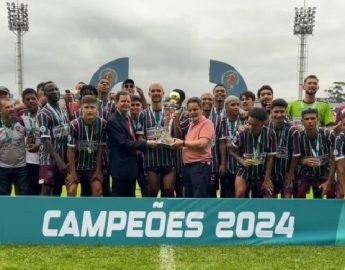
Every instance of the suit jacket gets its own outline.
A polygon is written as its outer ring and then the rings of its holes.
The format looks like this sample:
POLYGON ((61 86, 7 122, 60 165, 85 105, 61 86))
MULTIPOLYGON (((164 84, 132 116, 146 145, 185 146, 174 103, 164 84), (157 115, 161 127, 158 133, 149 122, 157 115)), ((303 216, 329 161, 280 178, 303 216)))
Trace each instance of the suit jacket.
MULTIPOLYGON (((147 145, 146 141, 138 141, 133 139, 130 133, 126 117, 121 114, 117 109, 109 119, 107 125, 108 145, 108 149, 110 157, 110 173, 113 178, 124 179, 136 179, 138 175, 138 158, 136 150, 140 150, 142 151, 147 149, 147 145)), ((134 127, 132 126, 132 127, 134 131, 134 127)))

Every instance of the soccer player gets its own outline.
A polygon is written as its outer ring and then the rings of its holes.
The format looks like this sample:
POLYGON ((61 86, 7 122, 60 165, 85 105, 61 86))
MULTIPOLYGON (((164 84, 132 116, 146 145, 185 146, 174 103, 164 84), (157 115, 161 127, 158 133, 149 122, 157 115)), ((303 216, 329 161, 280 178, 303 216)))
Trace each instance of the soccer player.
POLYGON ((247 193, 247 188, 251 189, 253 198, 268 197, 273 197, 273 185, 271 176, 274 158, 277 150, 276 135, 273 130, 264 126, 268 118, 266 110, 262 108, 255 108, 249 112, 248 122, 249 128, 243 132, 239 133, 235 143, 238 152, 233 155, 241 165, 237 173, 235 184, 235 192, 236 197, 245 197, 247 193))
MULTIPOLYGON (((185 93, 182 89, 175 89, 171 92, 177 92, 180 98, 178 102, 177 107, 174 113, 174 118, 172 126, 172 132, 171 136, 177 138, 184 139, 186 133, 183 132, 180 124, 184 122, 189 126, 189 121, 188 112, 181 106, 186 98, 185 93)), ((175 149, 174 151, 176 163, 176 172, 175 191, 176 197, 183 197, 183 164, 182 149, 175 149)))
POLYGON ((208 197, 212 198, 216 198, 219 187, 219 181, 220 177, 224 175, 226 171, 226 125, 224 119, 224 102, 226 95, 225 85, 216 85, 213 91, 214 97, 211 93, 206 93, 201 96, 203 114, 206 118, 210 119, 213 124, 215 132, 212 142, 212 150, 211 171, 211 175, 209 180, 208 189, 208 197))
POLYGON ((249 91, 244 91, 246 92, 241 93, 240 98, 241 103, 241 107, 244 111, 248 112, 252 109, 254 108, 255 102, 255 94, 253 92, 249 91))
POLYGON ((334 124, 333 113, 331 108, 329 104, 325 102, 319 101, 316 100, 316 95, 319 88, 319 79, 314 75, 308 75, 304 80, 303 90, 305 91, 305 96, 303 100, 298 100, 290 103, 288 109, 288 113, 291 118, 297 125, 301 125, 301 118, 302 112, 306 109, 310 108, 317 109, 318 113, 318 122, 321 127, 330 126, 334 124))
POLYGON ((9 196, 11 194, 12 184, 16 184, 17 195, 28 195, 29 191, 29 188, 27 180, 27 169, 25 157, 25 128, 22 119, 15 116, 13 102, 5 98, 0 99, 0 110, 1 114, 0 129, 0 195, 5 195, 9 196))
MULTIPOLYGON (((175 173, 175 166, 176 166, 174 154, 172 149, 165 147, 161 147, 157 149, 147 149, 144 153, 144 167, 148 174, 149 196, 152 197, 157 197, 161 181, 163 181, 164 189, 164 193, 166 197, 174 197, 175 173)), ((163 99, 164 93, 162 85, 159 83, 152 83, 149 88, 149 95, 151 99, 151 106, 143 111, 140 116, 139 122, 140 126, 137 132, 139 139, 144 138, 147 140, 157 140, 163 132, 165 124, 165 112, 163 106, 163 99)))
POLYGON ((102 171, 102 157, 106 142, 106 120, 97 117, 97 98, 90 95, 85 95, 81 101, 81 107, 82 115, 70 123, 68 141, 68 150, 67 155, 69 170, 69 174, 66 180, 67 196, 76 196, 78 183, 82 182, 90 185, 92 196, 102 196, 102 182, 103 178, 102 171))
MULTIPOLYGON (((143 106, 141 98, 137 95, 131 95, 131 99, 130 116, 134 130, 135 134, 137 132, 139 124, 139 116, 140 114, 143 110, 143 106)), ((143 154, 140 150, 140 154, 138 154, 138 170, 139 170, 137 179, 139 186, 141 190, 142 197, 148 197, 148 184, 147 175, 144 170, 143 163, 143 154)))
MULTIPOLYGON (((108 80, 104 78, 99 81, 99 82, 97 86, 98 96, 98 117, 99 117, 107 121, 112 113, 116 110, 116 106, 114 102, 110 100, 109 96, 110 88, 110 84, 108 80)), ((108 197, 106 196, 110 196, 110 174, 108 169, 109 167, 109 162, 107 149, 106 147, 102 158, 103 168, 102 167, 103 176, 103 196, 108 197)), ((88 195, 87 188, 86 189, 85 195, 88 195)))
POLYGON ((277 137, 277 154, 274 160, 273 170, 272 174, 274 189, 274 195, 281 193, 281 198, 291 198, 293 186, 295 181, 296 170, 300 155, 300 143, 298 130, 286 121, 288 103, 283 99, 275 99, 272 103, 270 127, 274 129, 277 137))
POLYGON ((271 111, 272 106, 273 94, 273 90, 271 86, 269 85, 264 85, 258 90, 257 95, 258 99, 259 98, 262 108, 264 108, 268 114, 269 115, 271 111))
POLYGON ((214 105, 213 110, 211 114, 211 120, 214 122, 212 119, 216 116, 214 115, 223 116, 225 112, 224 107, 224 102, 227 95, 225 85, 221 84, 217 84, 214 88, 213 90, 214 100, 214 105))
POLYGON ((340 120, 341 122, 342 128, 342 132, 336 136, 335 143, 334 153, 335 159, 338 182, 339 183, 337 193, 337 198, 345 198, 345 132, 344 134, 345 126, 345 114, 343 113, 340 120))
POLYGON ((38 121, 40 129, 41 141, 44 147, 41 147, 39 152, 40 160, 39 183, 42 184, 41 195, 51 196, 56 195, 60 196, 66 175, 67 171, 67 148, 68 124, 68 118, 66 112, 59 106, 60 94, 60 90, 54 82, 48 81, 44 86, 44 93, 47 99, 47 103, 39 112, 38 117, 38 121))
MULTIPOLYGON (((314 108, 309 108, 302 111, 302 123, 305 130, 300 133, 301 157, 301 165, 299 169, 298 178, 297 198, 306 198, 306 195, 312 185, 317 188, 328 180, 330 173, 330 164, 332 156, 331 151, 330 131, 327 129, 322 127, 318 127, 318 111, 314 108)), ((335 196, 333 192, 328 192, 327 198, 332 198, 335 196)), ((314 194, 315 198, 321 198, 321 193, 314 194)))
POLYGON ((222 135, 226 138, 227 152, 226 156, 227 158, 227 166, 225 175, 220 178, 221 188, 221 198, 231 198, 235 196, 235 181, 237 169, 238 164, 236 160, 230 153, 231 149, 231 145, 236 142, 238 128, 245 123, 240 117, 239 111, 240 105, 240 101, 238 97, 231 95, 226 98, 225 103, 225 108, 226 114, 224 118, 226 125, 225 135, 222 135))
POLYGON ((39 156, 38 152, 41 144, 40 134, 38 122, 38 117, 37 119, 39 109, 38 104, 37 93, 34 89, 28 88, 23 91, 22 96, 23 101, 27 109, 23 111, 21 111, 19 117, 22 119, 25 126, 26 134, 26 161, 28 173, 27 181, 29 185, 29 195, 40 195, 41 191, 41 186, 39 183, 39 156))

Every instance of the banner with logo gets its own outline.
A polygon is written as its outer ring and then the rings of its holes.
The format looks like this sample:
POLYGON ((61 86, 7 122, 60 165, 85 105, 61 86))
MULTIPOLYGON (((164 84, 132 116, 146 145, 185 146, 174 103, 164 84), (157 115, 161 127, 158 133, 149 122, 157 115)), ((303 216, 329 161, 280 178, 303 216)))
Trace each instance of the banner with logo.
POLYGON ((125 80, 128 79, 129 67, 129 58, 127 57, 125 58, 119 58, 109 62, 101 66, 93 75, 90 81, 90 84, 95 85, 93 86, 97 87, 99 81, 104 78, 108 80, 110 84, 110 89, 112 89, 116 84, 125 80))
POLYGON ((345 245, 345 213, 343 200, 315 200, 235 199, 155 199, 145 198, 141 199, 121 198, 86 198, 0 197, 0 243, 5 244, 86 244, 124 245, 147 245, 158 244, 181 245, 232 245, 255 244, 300 244, 345 245))
POLYGON ((232 66, 226 63, 214 60, 210 60, 209 77, 209 81, 212 83, 225 85, 227 91, 227 95, 235 95, 239 97, 240 94, 248 90, 245 82, 241 74, 232 66))

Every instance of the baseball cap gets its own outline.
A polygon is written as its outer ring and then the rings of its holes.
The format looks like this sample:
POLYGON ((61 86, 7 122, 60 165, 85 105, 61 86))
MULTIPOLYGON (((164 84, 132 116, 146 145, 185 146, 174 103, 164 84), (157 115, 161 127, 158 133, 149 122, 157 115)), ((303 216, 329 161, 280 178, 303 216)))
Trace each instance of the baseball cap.
POLYGON ((10 94, 9 89, 5 86, 0 86, 0 92, 7 92, 5 93, 10 94))
POLYGON ((123 84, 127 84, 130 83, 134 85, 135 85, 134 80, 130 79, 126 79, 123 83, 123 84))

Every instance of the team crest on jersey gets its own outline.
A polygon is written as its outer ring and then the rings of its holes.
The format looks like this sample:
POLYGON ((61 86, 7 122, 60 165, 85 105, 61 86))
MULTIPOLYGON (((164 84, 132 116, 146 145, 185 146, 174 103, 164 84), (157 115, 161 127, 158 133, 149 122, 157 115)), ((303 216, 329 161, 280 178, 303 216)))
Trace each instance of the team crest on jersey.
POLYGON ((118 77, 117 73, 114 69, 108 68, 104 68, 106 69, 102 69, 99 74, 99 80, 103 79, 107 79, 109 82, 110 86, 111 86, 115 85, 118 79, 118 77))
POLYGON ((239 75, 236 71, 232 70, 228 70, 222 74, 222 82, 226 87, 226 89, 230 89, 234 88, 237 84, 239 84, 240 79, 239 75))

